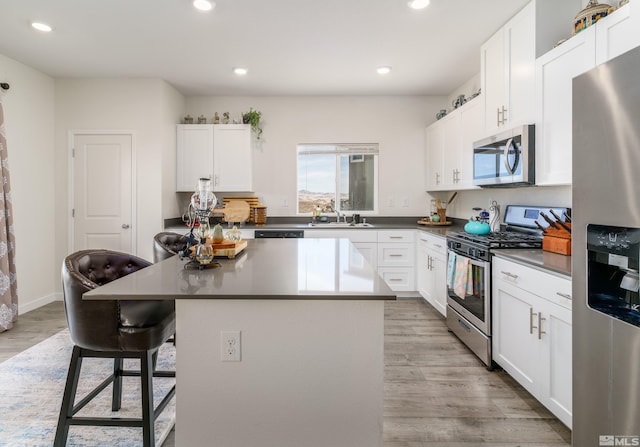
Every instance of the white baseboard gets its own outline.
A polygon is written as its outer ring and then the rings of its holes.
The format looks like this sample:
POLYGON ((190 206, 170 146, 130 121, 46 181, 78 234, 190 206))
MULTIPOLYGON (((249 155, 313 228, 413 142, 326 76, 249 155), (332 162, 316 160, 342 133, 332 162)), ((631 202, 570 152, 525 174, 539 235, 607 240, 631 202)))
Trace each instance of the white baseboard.
POLYGON ((19 315, 23 314, 32 310, 34 310, 45 305, 55 301, 62 301, 62 293, 54 293, 35 300, 33 300, 27 303, 18 303, 18 311, 19 315))

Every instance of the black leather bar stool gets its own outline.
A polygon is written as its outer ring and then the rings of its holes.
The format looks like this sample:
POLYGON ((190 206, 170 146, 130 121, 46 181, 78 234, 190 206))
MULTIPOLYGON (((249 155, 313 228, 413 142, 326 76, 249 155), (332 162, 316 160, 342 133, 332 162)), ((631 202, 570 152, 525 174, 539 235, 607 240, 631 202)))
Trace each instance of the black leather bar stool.
POLYGON ((187 238, 185 235, 172 232, 162 232, 154 235, 154 262, 158 262, 178 254, 178 253, 186 248, 187 242, 187 238))
POLYGON ((86 425, 132 427, 142 427, 144 447, 155 447, 154 422, 175 394, 175 384, 155 409, 153 400, 153 377, 175 377, 175 371, 155 371, 155 361, 159 347, 175 334, 175 301, 132 301, 119 300, 99 301, 83 300, 82 295, 88 291, 148 266, 149 262, 129 254, 106 250, 83 250, 70 255, 63 261, 62 276, 65 311, 70 334, 74 345, 53 447, 62 447, 66 445, 70 425, 86 425), (117 411, 121 408, 122 380, 124 376, 141 376, 141 396, 142 418, 73 417, 87 404, 109 385, 113 383, 112 411, 117 411), (76 404, 75 400, 83 357, 114 358, 114 372, 76 404), (140 360, 140 371, 123 370, 123 361, 127 358, 140 360))

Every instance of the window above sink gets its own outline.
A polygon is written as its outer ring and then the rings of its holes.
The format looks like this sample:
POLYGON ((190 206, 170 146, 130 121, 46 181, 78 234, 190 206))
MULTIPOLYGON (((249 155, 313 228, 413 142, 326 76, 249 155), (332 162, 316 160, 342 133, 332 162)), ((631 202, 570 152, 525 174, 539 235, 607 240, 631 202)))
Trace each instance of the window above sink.
MULTIPOLYGON (((378 208, 378 144, 301 144, 297 146, 298 160, 298 169, 297 173, 298 183, 297 206, 298 214, 305 214, 312 213, 318 206, 324 214, 339 211, 342 215, 345 211, 358 212, 376 212, 378 208)), ((328 223, 317 223, 317 227, 328 223)), ((339 225, 352 226, 341 222, 339 225)))

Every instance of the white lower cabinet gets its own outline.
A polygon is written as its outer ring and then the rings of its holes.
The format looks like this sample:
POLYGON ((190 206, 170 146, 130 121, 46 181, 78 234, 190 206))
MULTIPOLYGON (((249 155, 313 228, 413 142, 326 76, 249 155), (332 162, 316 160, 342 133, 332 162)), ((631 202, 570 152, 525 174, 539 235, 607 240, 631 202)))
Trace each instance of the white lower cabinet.
POLYGON ((415 230, 380 230, 378 233, 377 271, 393 291, 402 292, 416 291, 415 282, 415 230))
POLYGON ((494 361, 506 371, 565 424, 570 428, 572 424, 572 347, 571 284, 570 280, 495 256, 492 262, 492 309, 493 325, 492 344, 494 361))
POLYGON ((447 251, 445 238, 424 232, 420 232, 417 253, 416 268, 417 266, 417 285, 418 291, 423 298, 444 316, 446 316, 446 300, 447 296, 446 277, 447 251))

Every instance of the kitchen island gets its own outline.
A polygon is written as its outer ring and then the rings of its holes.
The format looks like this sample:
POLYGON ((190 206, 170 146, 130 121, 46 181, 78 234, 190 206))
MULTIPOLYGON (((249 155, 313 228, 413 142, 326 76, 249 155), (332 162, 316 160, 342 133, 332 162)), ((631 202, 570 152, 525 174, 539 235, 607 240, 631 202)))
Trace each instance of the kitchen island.
POLYGON ((84 299, 176 299, 177 337, 176 445, 180 447, 200 446, 249 447, 382 446, 384 300, 395 299, 394 294, 348 239, 262 239, 249 241, 248 247, 234 259, 219 259, 220 267, 202 270, 185 268, 186 261, 173 257, 86 293, 84 299), (228 361, 228 333, 239 333, 239 344, 230 348, 240 361, 228 361))

